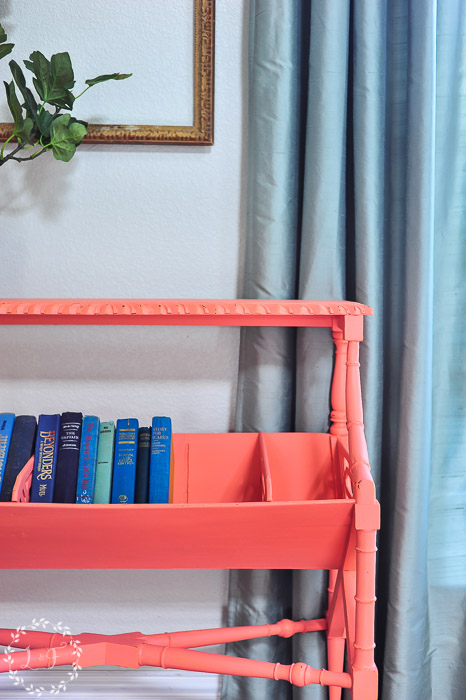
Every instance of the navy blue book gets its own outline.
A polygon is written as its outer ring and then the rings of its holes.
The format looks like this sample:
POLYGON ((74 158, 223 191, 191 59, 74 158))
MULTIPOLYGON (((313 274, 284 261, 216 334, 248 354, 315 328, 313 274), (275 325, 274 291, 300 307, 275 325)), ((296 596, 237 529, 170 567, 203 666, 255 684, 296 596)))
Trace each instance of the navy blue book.
POLYGON ((0 497, 0 502, 6 502, 11 501, 13 490, 17 476, 34 453, 34 449, 36 434, 37 422, 35 416, 24 415, 20 415, 15 418, 4 474, 0 497))
POLYGON ((34 466, 31 493, 31 502, 40 502, 49 503, 53 502, 53 497, 55 481, 58 450, 58 441, 60 426, 60 414, 41 414, 39 417, 36 440, 34 459, 34 466))
POLYGON ((55 487, 53 500, 57 503, 76 503, 76 495, 80 448, 83 415, 79 412, 64 412, 61 416, 61 421, 58 445, 58 453, 56 471, 55 487))
POLYGON ((149 489, 149 503, 168 503, 171 499, 171 490, 173 486, 173 454, 172 431, 172 423, 170 417, 153 417, 152 424, 150 466, 149 489))
POLYGON ((15 414, 11 413, 2 413, 0 416, 0 491, 2 486, 3 476, 7 459, 15 417, 15 414))
POLYGON ((100 423, 99 417, 93 416, 85 416, 83 420, 81 438, 76 496, 75 497, 76 503, 83 503, 88 504, 93 502, 95 485, 98 443, 100 423))
POLYGON ((150 454, 150 450, 151 428, 147 427, 140 427, 138 434, 137 461, 136 468, 135 503, 148 503, 149 474, 150 454))
POLYGON ((117 423, 115 443, 112 490, 112 503, 122 504, 129 503, 134 503, 135 491, 136 469, 137 453, 138 431, 138 420, 133 418, 127 419, 119 419, 117 423))

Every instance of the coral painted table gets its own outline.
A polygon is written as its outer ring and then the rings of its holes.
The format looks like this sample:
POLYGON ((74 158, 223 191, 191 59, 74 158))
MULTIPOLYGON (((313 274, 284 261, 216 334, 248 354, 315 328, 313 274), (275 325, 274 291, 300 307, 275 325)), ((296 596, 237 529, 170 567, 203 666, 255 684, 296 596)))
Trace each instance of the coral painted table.
MULTIPOLYGON (((175 472, 173 503, 129 505, 29 504, 32 459, 19 474, 11 503, 0 503, 2 537, 1 568, 215 568, 280 568, 329 570, 328 611, 324 619, 295 621, 285 620, 267 625, 146 635, 137 632, 115 635, 80 634, 80 667, 107 664, 129 667, 151 666, 286 680, 300 687, 314 683, 329 686, 330 700, 339 700, 342 688, 351 689, 353 700, 377 700, 377 671, 374 661, 374 626, 376 533, 379 527, 379 507, 370 470, 364 432, 359 367, 359 344, 363 338, 363 317, 373 312, 368 306, 346 301, 90 299, 0 299, 0 325, 153 325, 329 327, 336 347, 331 393, 330 433, 174 434, 175 472), (302 662, 284 665, 197 651, 196 647, 272 635, 289 636, 319 630, 327 632, 328 668, 320 671, 302 662), (47 549, 42 548, 44 531, 47 535, 47 549), (345 650, 348 670, 344 672, 345 650)), ((72 638, 31 630, 13 645, 24 650, 0 655, 0 671, 72 664, 76 653, 72 638)), ((0 629, 0 644, 11 643, 13 630, 0 629)))

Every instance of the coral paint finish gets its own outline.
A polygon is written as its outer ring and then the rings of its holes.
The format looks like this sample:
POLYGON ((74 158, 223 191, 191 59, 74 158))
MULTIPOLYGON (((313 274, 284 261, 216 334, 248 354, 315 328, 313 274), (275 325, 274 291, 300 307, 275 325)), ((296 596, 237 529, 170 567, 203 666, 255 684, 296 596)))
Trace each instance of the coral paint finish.
MULTIPOLYGON (((329 686, 329 700, 340 700, 342 687, 349 689, 354 700, 377 700, 377 670, 374 664, 374 627, 376 534, 380 519, 364 434, 359 367, 359 344, 362 340, 363 316, 372 314, 370 307, 346 301, 196 300, 0 299, 0 324, 200 325, 329 327, 336 347, 331 394, 331 426, 328 434, 285 433, 174 434, 175 469, 173 504, 105 505, 28 503, 33 460, 29 461, 17 478, 12 503, 0 503, 2 546, 0 564, 2 568, 262 568, 329 569, 328 608, 326 619, 294 622, 287 619, 268 625, 143 635, 138 632, 108 636, 85 633, 79 636, 83 651, 79 664, 84 667, 106 664, 136 668, 143 665, 287 680, 300 687, 314 683, 329 686), (288 636, 325 629, 327 638, 328 670, 318 670, 300 662, 289 666, 195 651, 192 647, 271 635, 288 636), (348 672, 343 672, 346 653, 348 672)), ((12 653, 11 669, 38 668, 72 663, 72 647, 44 632, 29 632, 21 641, 32 650, 12 653)), ((9 643, 11 630, 0 630, 0 644, 9 643)), ((10 667, 0 653, 0 673, 10 667)))

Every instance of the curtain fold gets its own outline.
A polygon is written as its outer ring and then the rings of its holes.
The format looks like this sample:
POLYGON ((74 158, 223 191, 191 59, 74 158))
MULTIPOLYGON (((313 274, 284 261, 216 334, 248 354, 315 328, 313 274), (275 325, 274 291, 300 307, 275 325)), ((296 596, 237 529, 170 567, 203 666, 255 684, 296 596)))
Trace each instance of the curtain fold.
MULTIPOLYGON (((438 3, 434 0, 354 0, 345 3, 340 0, 251 0, 248 180, 248 217, 244 296, 252 298, 345 298, 372 305, 376 316, 366 320, 361 362, 365 425, 371 464, 382 506, 378 561, 376 651, 383 700, 462 699, 466 680, 466 662, 463 638, 466 627, 466 450, 466 371, 462 357, 466 343, 466 327, 462 315, 466 300, 466 4, 460 0, 438 3)), ((242 333, 236 429, 250 431, 328 431, 332 343, 326 330, 248 329, 242 333)), ((272 622, 290 614, 296 619, 323 616, 326 605, 326 573, 310 571, 231 571, 228 622, 233 625, 272 622)), ((318 668, 326 665, 323 633, 314 633, 285 640, 232 644, 229 653, 285 663, 302 660, 318 668)), ((325 698, 328 692, 320 687, 294 688, 283 682, 225 677, 222 698, 230 700, 253 698, 325 698)))
MULTIPOLYGON (((302 189, 302 135, 305 125, 305 102, 301 88, 302 74, 307 72, 308 16, 305 4, 281 2, 274 5, 264 2, 251 7, 249 30, 250 66, 248 145, 248 188, 244 296, 251 298, 296 298, 298 278, 297 264, 300 232, 302 189)), ((296 334, 294 329, 259 328, 242 330, 236 424, 237 431, 288 431, 294 428, 295 358, 296 334)), ((291 571, 232 571, 230 575, 230 599, 227 616, 227 625, 265 624, 271 620, 291 617, 293 580, 291 571)), ((260 679, 225 677, 223 681, 223 697, 283 698, 283 683, 273 683, 260 679)), ((279 658, 291 664, 292 648, 287 640, 275 637, 267 641, 253 640, 228 645, 228 653, 266 659, 279 658)))
POLYGON ((386 472, 394 485, 391 540, 384 539, 384 567, 388 580, 388 601, 384 660, 384 690, 387 698, 415 692, 418 698, 430 698, 432 691, 430 656, 427 544, 431 455, 432 417, 433 269, 435 139, 436 3, 412 3, 405 6, 400 4, 389 9, 393 13, 391 43, 405 59, 403 71, 391 70, 388 84, 389 94, 394 94, 396 88, 400 88, 401 100, 390 100, 398 120, 390 122, 389 159, 390 186, 389 198, 391 215, 388 230, 391 242, 398 239, 398 252, 387 255, 390 271, 402 257, 404 273, 400 288, 401 298, 389 299, 391 325, 389 332, 396 341, 396 347, 388 361, 397 365, 400 384, 396 407, 399 425, 396 443, 391 445, 392 460, 386 472), (401 168, 404 187, 400 192, 395 179, 401 168))

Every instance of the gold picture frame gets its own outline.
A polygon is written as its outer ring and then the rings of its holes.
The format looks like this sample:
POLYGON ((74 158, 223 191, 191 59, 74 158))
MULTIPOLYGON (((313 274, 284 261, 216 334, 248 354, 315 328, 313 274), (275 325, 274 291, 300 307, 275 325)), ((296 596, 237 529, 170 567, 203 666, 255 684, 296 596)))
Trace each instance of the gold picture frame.
MULTIPOLYGON (((214 86, 214 39, 215 17, 215 0, 194 0, 194 40, 193 71, 194 77, 193 124, 185 126, 100 124, 89 124, 88 133, 84 139, 84 143, 153 144, 200 145, 213 146, 214 86)), ((5 141, 12 133, 12 123, 0 123, 0 141, 5 141)))

